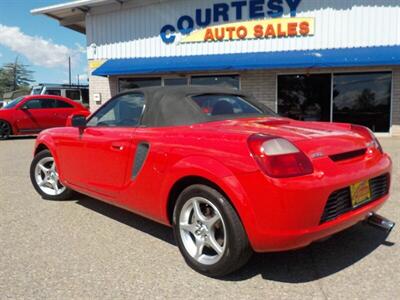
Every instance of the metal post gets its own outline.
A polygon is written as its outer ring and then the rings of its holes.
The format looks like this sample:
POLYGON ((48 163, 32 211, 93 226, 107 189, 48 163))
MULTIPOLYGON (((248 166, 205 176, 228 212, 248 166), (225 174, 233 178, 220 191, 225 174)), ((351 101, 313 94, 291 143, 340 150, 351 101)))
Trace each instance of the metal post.
POLYGON ((69 73, 69 84, 71 87, 72 82, 71 81, 71 58, 69 55, 68 59, 69 73))

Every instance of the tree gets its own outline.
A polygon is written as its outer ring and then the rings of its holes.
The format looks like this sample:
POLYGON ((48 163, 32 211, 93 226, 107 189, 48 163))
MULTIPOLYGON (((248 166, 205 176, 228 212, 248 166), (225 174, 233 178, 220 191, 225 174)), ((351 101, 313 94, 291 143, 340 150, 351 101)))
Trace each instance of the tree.
POLYGON ((5 64, 0 69, 0 94, 4 94, 4 93, 13 91, 21 89, 26 89, 34 81, 32 77, 33 71, 29 70, 27 65, 18 62, 18 57, 16 57, 15 62, 5 64))
POLYGON ((366 111, 372 111, 373 107, 374 109, 375 99, 375 93, 370 90, 372 89, 366 88, 365 88, 359 96, 358 95, 357 101, 359 109, 366 111))

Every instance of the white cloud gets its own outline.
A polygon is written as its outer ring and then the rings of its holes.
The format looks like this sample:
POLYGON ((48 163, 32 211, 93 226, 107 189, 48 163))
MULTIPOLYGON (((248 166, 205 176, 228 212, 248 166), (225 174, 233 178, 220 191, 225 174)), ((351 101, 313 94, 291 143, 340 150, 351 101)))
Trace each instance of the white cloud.
POLYGON ((63 45, 56 44, 49 40, 45 40, 44 38, 36 36, 30 36, 22 32, 19 27, 11 27, 0 24, 0 44, 11 49, 13 51, 24 56, 34 65, 50 68, 57 68, 66 66, 69 55, 75 60, 75 56, 80 53, 81 49, 75 50, 69 48, 63 45))

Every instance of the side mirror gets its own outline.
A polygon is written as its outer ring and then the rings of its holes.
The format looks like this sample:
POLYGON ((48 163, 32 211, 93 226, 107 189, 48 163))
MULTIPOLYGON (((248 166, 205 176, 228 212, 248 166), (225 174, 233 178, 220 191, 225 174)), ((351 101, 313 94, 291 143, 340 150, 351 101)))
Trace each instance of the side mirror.
POLYGON ((75 127, 82 128, 86 127, 87 122, 86 120, 86 116, 85 116, 81 114, 74 114, 68 117, 66 126, 69 127, 75 127))

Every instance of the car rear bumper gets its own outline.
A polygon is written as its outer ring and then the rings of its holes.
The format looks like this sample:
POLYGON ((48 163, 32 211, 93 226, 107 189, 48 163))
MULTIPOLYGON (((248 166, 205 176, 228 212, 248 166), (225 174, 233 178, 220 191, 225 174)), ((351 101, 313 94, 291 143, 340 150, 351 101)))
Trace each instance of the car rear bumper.
POLYGON ((246 183, 246 196, 252 209, 252 218, 242 218, 252 247, 257 252, 265 252, 289 250, 304 247, 315 241, 328 237, 349 227, 367 218, 371 212, 376 212, 388 198, 388 194, 382 195, 368 203, 339 215, 331 220, 325 222, 321 220, 329 197, 334 192, 364 180, 369 180, 388 173, 390 186, 391 161, 388 155, 384 154, 369 160, 356 161, 344 164, 334 164, 326 159, 322 159, 314 163, 315 169, 314 174, 302 177, 274 180, 260 173, 246 174, 240 181, 246 183))
POLYGON ((376 212, 389 197, 385 196, 366 205, 360 208, 342 215, 336 219, 317 226, 311 227, 306 229, 287 231, 283 230, 279 231, 268 231, 260 232, 258 238, 253 245, 254 250, 258 252, 285 251, 304 247, 315 241, 321 240, 350 227, 367 218, 371 212, 376 212))

